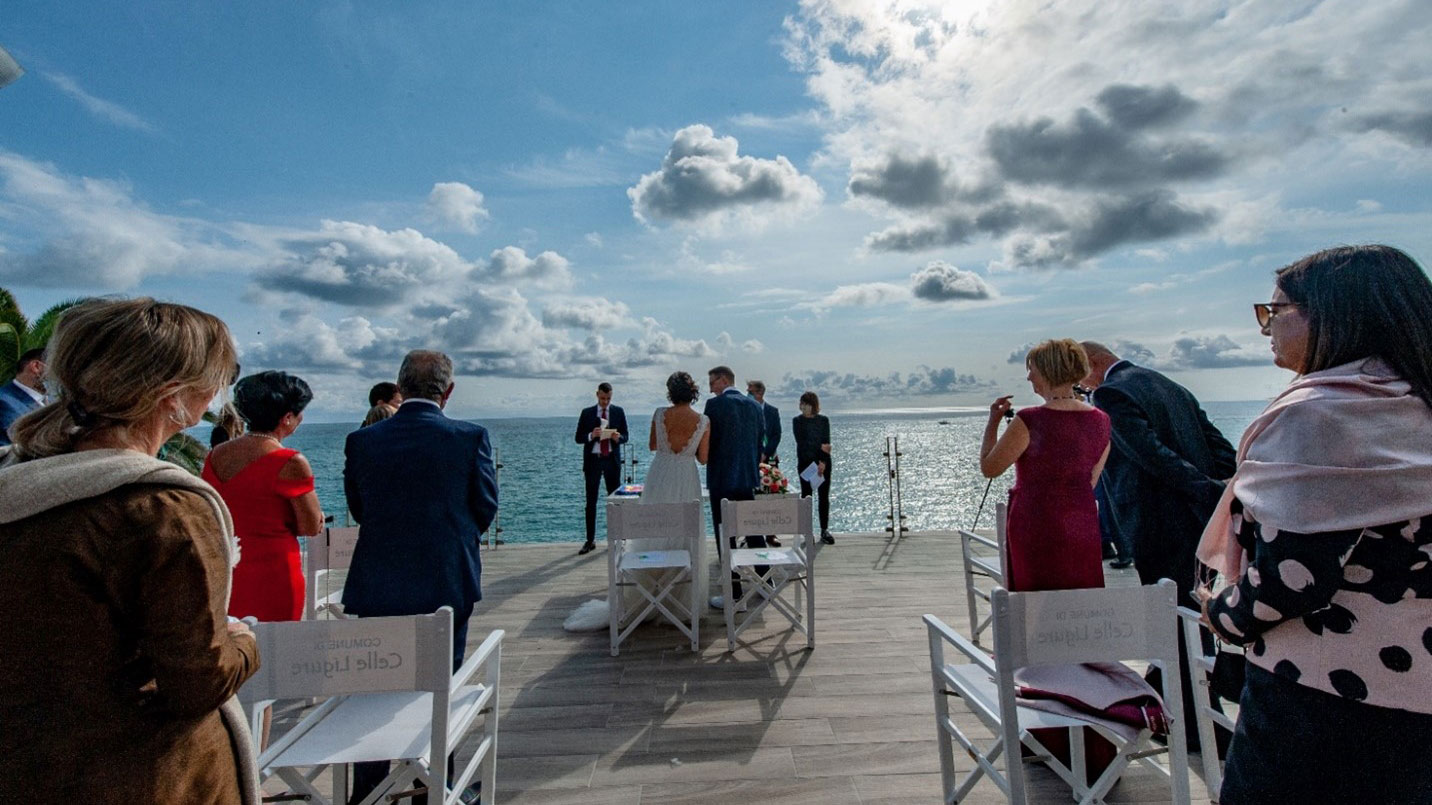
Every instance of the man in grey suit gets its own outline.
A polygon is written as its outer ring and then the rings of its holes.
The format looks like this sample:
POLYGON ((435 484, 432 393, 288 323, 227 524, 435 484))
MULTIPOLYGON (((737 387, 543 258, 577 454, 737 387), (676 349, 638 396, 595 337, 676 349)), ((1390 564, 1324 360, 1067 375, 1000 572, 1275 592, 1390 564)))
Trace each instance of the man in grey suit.
POLYGON ((40 406, 44 400, 43 377, 46 369, 43 359, 44 349, 31 349, 21 354, 13 380, 0 387, 0 447, 11 443, 8 433, 10 426, 23 415, 40 406))
MULTIPOLYGON (((718 553, 736 546, 735 537, 723 538, 721 532, 721 500, 754 500, 754 491, 759 483, 759 464, 763 430, 763 418, 755 400, 743 395, 735 388, 735 374, 728 366, 717 366, 708 372, 709 389, 713 396, 705 403, 704 412, 710 422, 709 453, 706 467, 707 486, 718 553)), ((766 547, 764 536, 747 536, 747 547, 766 547)), ((733 595, 739 599, 742 594, 740 583, 734 583, 733 595)), ((720 609, 723 603, 719 596, 712 599, 711 606, 720 609)))

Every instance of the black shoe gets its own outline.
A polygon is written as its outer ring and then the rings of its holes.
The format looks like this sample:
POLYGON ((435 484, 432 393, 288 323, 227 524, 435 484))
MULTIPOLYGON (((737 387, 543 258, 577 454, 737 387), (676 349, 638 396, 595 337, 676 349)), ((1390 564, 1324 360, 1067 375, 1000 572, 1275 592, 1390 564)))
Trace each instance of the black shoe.
POLYGON ((1112 545, 1104 545, 1102 551, 1102 558, 1105 560, 1109 560, 1116 559, 1118 556, 1117 552, 1112 545))
POLYGON ((590 540, 585 542, 578 552, 579 555, 587 554, 595 549, 595 542, 590 540))
POLYGON ((827 530, 822 530, 820 542, 826 545, 831 545, 835 544, 834 536, 827 530))
POLYGON ((1110 562, 1109 567, 1116 569, 1125 569, 1131 567, 1134 563, 1132 559, 1124 558, 1120 558, 1110 562))
POLYGON ((767 547, 782 547, 780 542, 776 538, 772 536, 768 536, 766 539, 767 547))

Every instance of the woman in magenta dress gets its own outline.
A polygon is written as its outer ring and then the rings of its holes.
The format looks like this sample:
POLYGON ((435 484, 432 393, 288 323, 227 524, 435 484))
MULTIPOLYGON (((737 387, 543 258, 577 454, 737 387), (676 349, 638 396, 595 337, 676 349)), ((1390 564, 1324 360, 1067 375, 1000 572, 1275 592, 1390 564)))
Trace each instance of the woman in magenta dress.
POLYGON ((1081 401, 1072 386, 1088 373, 1088 359, 1080 344, 1070 339, 1048 340, 1032 348, 1027 357, 1028 378, 1036 394, 1046 399, 1043 405, 1022 409, 996 441, 998 422, 1011 407, 1010 396, 999 397, 993 404, 981 447, 981 472, 988 478, 998 477, 1013 463, 1016 469, 1015 486, 1010 490, 1006 529, 1006 585, 1013 592, 1103 587, 1102 548, 1093 489, 1110 449, 1110 421, 1105 413, 1081 401))
POLYGON ((297 537, 317 534, 322 528, 322 517, 309 464, 299 451, 282 447, 282 440, 294 432, 302 420, 302 412, 313 396, 305 381, 282 372, 268 371, 242 378, 234 388, 235 406, 249 428, 246 433, 211 450, 201 476, 219 492, 232 513, 241 556, 234 569, 229 614, 236 617, 252 616, 263 622, 301 620, 305 606, 305 585, 297 537))

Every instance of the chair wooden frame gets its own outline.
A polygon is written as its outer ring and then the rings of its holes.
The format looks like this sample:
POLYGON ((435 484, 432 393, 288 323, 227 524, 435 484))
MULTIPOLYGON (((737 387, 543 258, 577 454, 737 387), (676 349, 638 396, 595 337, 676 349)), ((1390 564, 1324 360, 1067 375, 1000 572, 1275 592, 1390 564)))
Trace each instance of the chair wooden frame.
POLYGON ((654 612, 658 612, 690 639, 693 652, 699 651, 699 630, 704 592, 694 582, 694 557, 701 555, 699 541, 704 539, 701 500, 693 500, 685 503, 662 504, 633 501, 607 503, 608 608, 611 656, 618 656, 620 643, 654 612), (679 550, 634 551, 625 549, 628 540, 666 538, 682 537, 687 547, 679 550), (622 589, 636 589, 641 595, 640 610, 624 608, 622 589), (686 587, 687 601, 681 602, 675 595, 682 584, 686 587))
POLYGON ((337 618, 346 618, 342 605, 342 588, 336 591, 330 590, 326 586, 321 590, 319 584, 320 580, 327 581, 334 570, 346 570, 350 567, 359 532, 358 526, 330 527, 307 539, 307 557, 305 603, 305 619, 312 620, 325 613, 337 618))
POLYGON ((1194 714, 1200 739, 1202 762, 1205 782, 1212 802, 1218 802, 1218 794, 1221 787, 1223 764, 1218 755, 1215 726, 1221 726, 1231 733, 1235 731, 1237 720, 1222 712, 1214 709, 1211 678, 1216 657, 1204 653, 1200 632, 1202 615, 1187 607, 1179 607, 1177 611, 1180 619, 1181 632, 1189 659, 1188 672, 1192 686, 1192 696, 1195 708, 1194 714))
POLYGON ((261 781, 277 774, 292 791, 312 802, 341 805, 347 801, 347 769, 350 764, 368 761, 396 761, 389 774, 361 803, 396 802, 404 795, 442 790, 443 796, 430 798, 431 805, 456 805, 464 789, 480 776, 485 803, 495 796, 502 630, 494 631, 454 674, 452 670, 452 610, 445 606, 431 615, 265 623, 253 627, 265 665, 240 690, 239 696, 259 736, 263 709, 274 701, 322 698, 322 702, 257 755, 261 781), (471 758, 457 768, 449 789, 446 760, 481 718, 482 736, 471 758), (325 796, 314 783, 328 769, 332 774, 332 799, 325 796))
POLYGON ((798 543, 776 548, 729 548, 729 541, 722 553, 723 611, 727 634, 728 652, 733 652, 738 638, 768 606, 780 613, 806 638, 807 648, 813 649, 815 644, 815 615, 814 564, 817 548, 813 531, 811 498, 791 495, 765 495, 750 501, 722 500, 722 532, 734 535, 738 541, 748 535, 771 535, 800 538, 798 543), (739 602, 733 595, 733 573, 739 574, 745 590, 739 602), (764 577, 755 571, 760 565, 771 568, 764 577), (791 589, 793 601, 788 602, 781 596, 791 589), (744 614, 738 611, 743 603, 748 608, 744 614), (804 593, 805 606, 800 605, 804 593))
POLYGON ((968 529, 959 529, 967 609, 970 626, 970 640, 978 645, 981 633, 990 628, 993 612, 982 615, 978 602, 982 600, 990 605, 992 589, 1005 585, 1004 569, 1006 556, 1006 538, 1005 534, 1007 505, 1002 502, 995 505, 995 540, 968 529), (980 584, 978 579, 988 577, 992 583, 987 587, 980 584), (993 551, 994 555, 990 556, 987 551, 993 551))
POLYGON ((992 593, 995 654, 993 658, 932 615, 924 615, 929 639, 937 737, 942 777, 942 802, 962 801, 981 778, 988 776, 1013 804, 1028 802, 1024 761, 1042 761, 1070 787, 1079 803, 1099 803, 1129 764, 1140 762, 1169 777, 1173 802, 1186 805, 1190 802, 1186 744, 1183 731, 1175 609, 1176 587, 1170 580, 1148 587, 1013 593, 997 587, 992 593), (1154 745, 1151 732, 1143 728, 1131 742, 1096 718, 1075 718, 1017 705, 1014 677, 1016 669, 1036 666, 1144 659, 1163 668, 1163 704, 1172 724, 1167 747, 1154 745), (1090 727, 1115 744, 1119 754, 1098 779, 1089 783, 1084 765, 1084 727, 1090 727), (997 737, 987 749, 980 748, 950 717, 949 697, 958 695, 997 737), (1069 728, 1071 766, 1062 765, 1031 731, 1040 728, 1069 728), (955 774, 953 747, 955 740, 975 761, 976 767, 961 784, 955 774), (1111 628, 1068 631, 1075 620, 1092 614, 1111 628), (954 666, 945 661, 946 646, 951 646, 970 663, 954 666), (1168 754, 1168 769, 1154 762, 1154 755, 1168 754), (1003 774, 994 763, 1002 753, 1007 757, 1003 774), (1029 748, 1035 757, 1022 760, 1020 746, 1029 748))

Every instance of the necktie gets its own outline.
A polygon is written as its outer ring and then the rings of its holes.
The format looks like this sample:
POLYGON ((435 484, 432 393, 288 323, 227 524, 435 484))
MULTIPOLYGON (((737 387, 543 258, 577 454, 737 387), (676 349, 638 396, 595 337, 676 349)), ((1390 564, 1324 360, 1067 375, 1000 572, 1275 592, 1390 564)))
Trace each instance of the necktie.
MULTIPOLYGON (((610 440, 603 438, 600 442, 600 457, 608 457, 610 454, 610 440)), ((604 423, 608 420, 606 408, 599 409, 599 418, 604 423)))

